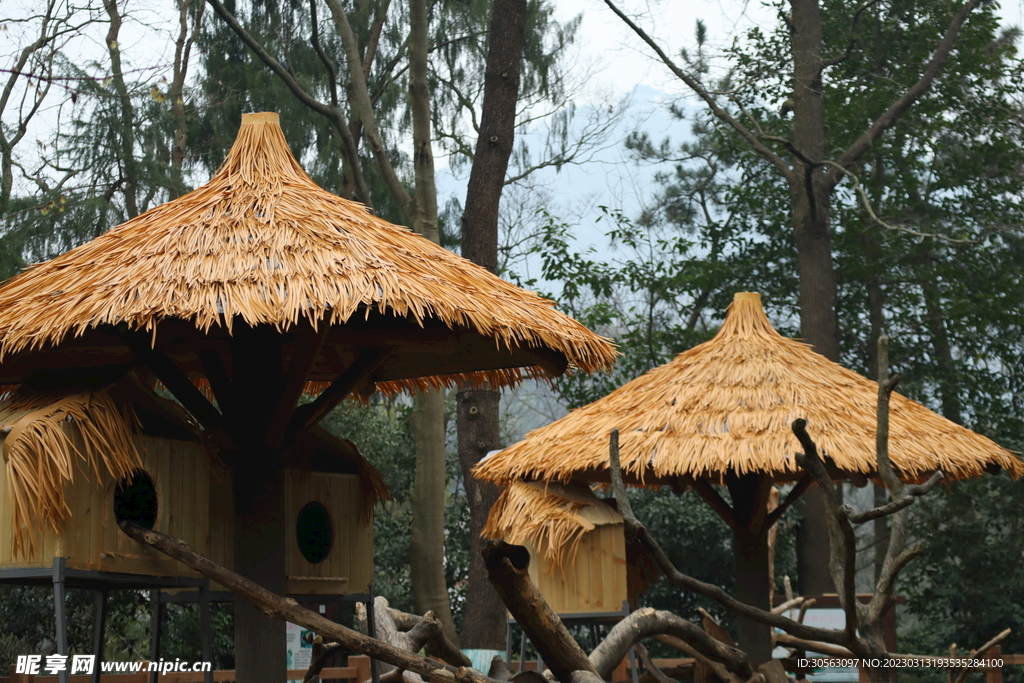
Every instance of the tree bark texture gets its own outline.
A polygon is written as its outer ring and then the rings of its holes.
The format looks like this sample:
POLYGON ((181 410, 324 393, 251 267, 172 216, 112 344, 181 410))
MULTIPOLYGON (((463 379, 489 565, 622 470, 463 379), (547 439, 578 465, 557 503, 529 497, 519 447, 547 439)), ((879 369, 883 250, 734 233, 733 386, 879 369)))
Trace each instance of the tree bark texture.
MULTIPOLYGON (((830 211, 831 187, 826 184, 825 168, 814 165, 826 157, 826 137, 822 83, 822 19, 818 0, 792 0, 791 56, 793 65, 794 145, 793 173, 789 180, 795 241, 797 249, 801 335, 817 352, 834 361, 839 361, 839 339, 835 308, 837 287, 831 250, 830 211)), ((823 521, 825 509, 820 490, 813 487, 804 494, 801 506, 803 520, 797 536, 798 580, 801 593, 807 595, 832 592, 828 563, 828 537, 823 521)))
POLYGON ((133 218, 140 213, 137 197, 138 189, 138 176, 134 152, 134 110, 122 70, 119 40, 119 33, 122 23, 122 19, 116 0, 104 0, 104 6, 110 22, 106 39, 107 48, 110 59, 111 81, 119 101, 118 137, 120 141, 120 162, 126 211, 128 218, 133 218))
MULTIPOLYGON (((513 144, 527 9, 526 0, 495 0, 492 8, 479 135, 469 180, 462 222, 462 256, 497 274, 499 205, 513 144)), ((482 557, 483 542, 480 536, 488 514, 498 495, 497 487, 477 481, 472 474, 472 469, 486 453, 500 447, 498 391, 459 391, 457 405, 458 453, 470 507, 471 529, 471 559, 464 616, 463 647, 502 650, 505 645, 505 607, 489 582, 482 557)))
POLYGON ((503 541, 492 540, 487 542, 483 552, 489 578, 508 609, 526 634, 553 675, 562 683, 572 683, 572 673, 582 671, 597 674, 590 660, 568 632, 561 620, 546 602, 529 576, 530 555, 526 548, 508 544, 503 541))
POLYGON ((444 573, 446 465, 444 411, 444 392, 431 391, 414 397, 414 408, 410 424, 416 447, 416 467, 411 498, 413 512, 410 555, 411 578, 415 609, 421 614, 432 611, 443 624, 446 637, 453 643, 459 642, 454 626, 444 573))
POLYGON ((698 654, 713 661, 723 663, 726 669, 733 672, 745 682, 754 673, 745 652, 719 641, 696 625, 670 612, 645 607, 634 612, 616 624, 602 642, 591 654, 589 659, 599 675, 605 679, 610 678, 615 668, 627 654, 631 647, 645 638, 666 634, 679 639, 698 654))
POLYGON ((489 511, 497 499, 500 490, 493 484, 477 480, 472 474, 472 469, 487 452, 499 447, 499 392, 492 390, 458 391, 457 407, 459 456, 470 512, 470 535, 471 543, 469 581, 463 619, 462 647, 499 650, 504 649, 506 632, 505 607, 498 594, 488 580, 482 553, 484 544, 481 534, 489 511))
MULTIPOLYGON (((443 391, 428 391, 414 398, 414 416, 411 425, 416 446, 416 471, 412 495, 413 515, 412 543, 410 562, 415 607, 420 614, 431 610, 439 619, 449 640, 458 643, 451 611, 444 570, 444 521, 446 486, 445 400, 443 391)), ((431 103, 428 82, 428 21, 426 0, 409 0, 409 95, 413 131, 415 194, 411 204, 410 219, 414 230, 436 244, 439 240, 435 175, 431 141, 432 134, 431 103)))

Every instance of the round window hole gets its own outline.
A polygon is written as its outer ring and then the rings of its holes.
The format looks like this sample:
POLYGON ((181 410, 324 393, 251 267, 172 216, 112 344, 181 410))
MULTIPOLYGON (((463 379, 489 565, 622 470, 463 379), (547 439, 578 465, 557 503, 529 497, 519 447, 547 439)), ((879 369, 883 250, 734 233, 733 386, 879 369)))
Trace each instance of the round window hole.
POLYGON ((157 491, 152 478, 145 470, 135 469, 132 473, 118 484, 114 494, 114 511, 115 519, 119 522, 130 522, 146 529, 152 529, 157 519, 158 507, 157 491))
POLYGON ((299 549, 303 557, 309 562, 315 564, 324 561, 331 550, 333 542, 333 527, 330 515, 327 509, 319 501, 310 501, 298 513, 296 524, 296 536, 299 549))

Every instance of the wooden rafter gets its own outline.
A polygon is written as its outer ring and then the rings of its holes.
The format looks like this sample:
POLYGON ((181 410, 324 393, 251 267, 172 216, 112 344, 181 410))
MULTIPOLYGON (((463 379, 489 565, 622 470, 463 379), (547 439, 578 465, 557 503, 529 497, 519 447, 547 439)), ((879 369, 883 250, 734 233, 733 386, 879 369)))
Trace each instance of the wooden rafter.
POLYGON ((288 424, 282 447, 286 448, 310 428, 321 420, 362 382, 370 377, 373 372, 394 350, 395 346, 385 346, 362 349, 356 360, 332 382, 330 386, 320 394, 316 400, 295 410, 288 424))

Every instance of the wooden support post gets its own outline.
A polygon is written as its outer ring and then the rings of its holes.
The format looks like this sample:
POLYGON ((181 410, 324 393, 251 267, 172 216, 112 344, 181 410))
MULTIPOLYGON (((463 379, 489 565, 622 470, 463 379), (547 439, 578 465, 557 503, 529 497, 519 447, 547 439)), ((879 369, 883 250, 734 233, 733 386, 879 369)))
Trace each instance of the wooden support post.
POLYGON ((373 371, 398 347, 392 346, 383 346, 360 350, 357 359, 328 386, 313 402, 295 410, 288 425, 282 447, 286 449, 317 423, 363 382, 369 379, 373 371))
MULTIPOLYGON (((207 578, 199 591, 200 605, 200 626, 202 645, 202 657, 205 662, 212 662, 212 634, 210 608, 209 581, 207 578)), ((209 671, 204 672, 204 683, 213 683, 212 664, 209 671)))
MULTIPOLYGON (((234 465, 232 479, 236 510, 234 552, 234 571, 280 596, 286 594, 285 545, 286 534, 284 477, 279 453, 268 449, 232 454, 234 465)), ((246 599, 235 595, 235 651, 237 680, 249 683, 281 683, 287 669, 285 648, 286 626, 284 621, 272 619, 246 599)))
MULTIPOLYGON (((53 562, 53 575, 56 635, 57 653, 64 656, 68 656, 68 651, 65 584, 66 557, 54 557, 53 562)), ((69 672, 66 668, 58 674, 59 683, 69 683, 69 672)))
MULTIPOLYGON (((995 667, 986 670, 986 683, 1003 683, 1003 672, 1002 667, 995 667)), ((1002 654, 1002 648, 1000 644, 997 644, 981 655, 986 659, 1000 659, 1002 654)))
MULTIPOLYGON (((163 606, 160 599, 160 591, 156 589, 150 591, 151 607, 150 646, 150 661, 155 662, 159 661, 160 657, 160 646, 163 606)), ((155 671, 150 671, 149 676, 149 683, 158 683, 159 672, 155 671)))
MULTIPOLYGON (((367 625, 367 635, 372 638, 376 638, 376 631, 374 609, 374 595, 373 586, 371 583, 368 590, 369 595, 366 603, 367 625)), ((376 659, 370 657, 370 671, 372 683, 380 683, 380 677, 376 659)))
POLYGON ((95 656, 94 667, 91 677, 91 683, 99 683, 105 646, 105 629, 107 613, 107 604, 108 592, 106 588, 94 591, 94 629, 93 652, 95 656))
MULTIPOLYGON (((766 611, 770 610, 769 556, 768 547, 767 503, 772 483, 771 477, 765 474, 750 473, 745 475, 727 477, 727 484, 732 498, 735 523, 733 528, 736 571, 736 598, 740 601, 766 611)), ((747 653, 751 663, 756 666, 771 660, 772 644, 770 627, 745 617, 736 617, 737 641, 739 648, 747 653)))

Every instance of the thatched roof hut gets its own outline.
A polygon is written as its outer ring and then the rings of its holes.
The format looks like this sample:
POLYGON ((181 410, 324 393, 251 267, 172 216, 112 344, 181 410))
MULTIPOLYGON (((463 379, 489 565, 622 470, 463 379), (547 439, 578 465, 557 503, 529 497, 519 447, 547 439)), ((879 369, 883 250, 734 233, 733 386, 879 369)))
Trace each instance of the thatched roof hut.
MULTIPOLYGON (((812 351, 808 345, 781 336, 766 318, 758 293, 738 293, 716 337, 635 379, 602 398, 528 434, 523 440, 491 456, 474 471, 480 479, 505 484, 518 480, 567 481, 574 479, 607 481, 608 435, 612 428, 619 428, 622 467, 638 481, 652 484, 686 478, 702 478, 718 482, 728 473, 766 472, 781 481, 802 475, 793 455, 801 449, 789 426, 795 418, 805 418, 818 445, 840 472, 874 475, 877 384, 812 351)), ((904 478, 917 479, 938 469, 955 478, 976 476, 993 467, 1001 467, 1016 477, 1024 473, 1024 466, 1016 455, 981 435, 952 422, 908 398, 894 393, 890 405, 890 457, 894 467, 904 478)))
MULTIPOLYGON (((283 455, 344 397, 379 390, 390 393, 451 385, 502 386, 535 376, 555 376, 571 368, 589 371, 608 367, 617 355, 612 344, 558 311, 550 301, 516 287, 415 234, 372 215, 363 205, 326 193, 307 176, 289 150, 275 114, 245 114, 237 140, 214 178, 197 190, 151 210, 50 261, 35 266, 0 286, 0 385, 19 385, 42 375, 59 385, 67 374, 89 374, 98 386, 118 381, 126 372, 143 370, 168 388, 203 429, 205 440, 219 447, 232 470, 235 513, 234 570, 272 590, 284 592, 286 527, 283 455), (320 393, 312 403, 298 407, 302 393, 320 393)), ((283 653, 260 644, 284 639, 276 626, 248 604, 236 604, 236 651, 240 679, 279 681, 284 674, 283 653)), ((60 481, 70 470, 61 466, 23 469, 19 506, 61 520, 66 511, 55 498, 38 505, 30 499, 44 496, 39 484, 60 481)), ((131 453, 111 465, 119 472, 132 463, 131 453)))
MULTIPOLYGON (((323 333, 307 374, 306 391, 316 393, 327 386, 368 347, 391 347, 368 383, 388 393, 461 383, 501 386, 532 376, 551 376, 571 366, 586 371, 608 367, 616 357, 613 345, 555 309, 554 303, 514 286, 470 262, 405 229, 373 216, 363 205, 337 197, 316 186, 290 153, 275 114, 245 114, 236 142, 212 180, 193 192, 157 207, 56 258, 28 269, 0 287, 0 384, 13 388, 46 372, 59 387, 90 372, 98 385, 140 360, 126 335, 138 331, 195 384, 209 390, 211 369, 203 354, 218 354, 226 371, 231 367, 230 339, 235 328, 267 326, 288 337, 284 354, 299 355, 299 334, 323 333)), ((8 468, 14 468, 10 493, 23 513, 38 511, 46 523, 57 529, 66 508, 60 504, 60 481, 70 479, 67 451, 53 431, 52 461, 31 463, 8 454, 8 468)), ((123 425, 115 430, 95 399, 90 415, 104 420, 82 433, 124 448, 87 448, 82 454, 95 472, 102 463, 118 478, 137 463, 123 425)), ((46 392, 27 397, 22 390, 19 405, 49 404, 46 392)), ((86 407, 78 407, 79 422, 87 415, 86 407)))
MULTIPOLYGON (((514 528, 536 528, 543 507, 511 506, 515 482, 609 482, 609 433, 618 428, 620 456, 627 483, 642 485, 670 484, 682 488, 692 486, 733 529, 738 599, 767 610, 770 591, 768 531, 787 506, 811 484, 811 477, 801 471, 794 457, 800 447, 790 428, 794 419, 804 417, 833 477, 865 479, 876 474, 875 448, 877 384, 813 352, 808 345, 781 336, 768 321, 757 293, 738 293, 716 337, 685 352, 600 399, 530 433, 523 440, 488 457, 474 469, 478 478, 510 487, 492 511, 484 532, 497 535, 514 528), (801 480, 780 507, 769 514, 766 510, 772 482, 801 480), (728 486, 731 504, 716 491, 712 484, 728 486)), ((975 476, 1001 467, 1017 478, 1024 472, 1024 463, 1012 452, 898 394, 891 395, 889 458, 900 477, 917 480, 938 469, 955 478, 975 476)), ((767 628, 741 617, 737 624, 739 644, 758 662, 770 658, 771 640, 767 628)), ((569 529, 564 519, 552 526, 569 529)))

